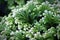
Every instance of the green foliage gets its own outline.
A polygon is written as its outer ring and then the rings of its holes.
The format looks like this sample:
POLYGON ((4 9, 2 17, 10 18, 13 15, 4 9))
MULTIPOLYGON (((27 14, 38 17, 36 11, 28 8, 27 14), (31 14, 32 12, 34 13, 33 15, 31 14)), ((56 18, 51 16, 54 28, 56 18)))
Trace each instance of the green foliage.
POLYGON ((15 3, 19 5, 23 5, 25 3, 24 0, 6 0, 10 6, 13 6, 14 4, 15 3))
POLYGON ((57 2, 57 0, 30 0, 32 1, 41 3, 47 1, 52 4, 57 2))
POLYGON ((36 3, 31 1, 29 2, 24 6, 22 8, 18 8, 16 12, 16 9, 13 10, 13 15, 12 16, 16 18, 18 18, 18 20, 23 20, 23 22, 27 22, 32 24, 33 23, 34 23, 36 19, 37 21, 38 15, 39 17, 41 13, 41 17, 44 11, 45 10, 49 10, 54 11, 54 9, 50 7, 49 3, 45 3, 45 2, 40 5, 34 4, 36 3), (49 5, 49 6, 48 7, 48 5, 49 5), (18 11, 18 12, 17 13, 17 11, 18 11))
MULTIPOLYGON (((38 4, 38 2, 35 2, 35 1, 29 1, 29 2, 27 2, 27 4, 23 5, 22 7, 18 6, 13 9, 12 9, 12 12, 8 16, 3 18, 4 19, 3 22, 1 24, 0 28, 1 30, 0 30, 1 32, 0 33, 1 33, 1 35, 4 35, 7 36, 7 40, 54 40, 57 39, 58 40, 60 39, 60 25, 59 24, 60 24, 60 17, 59 17, 60 15, 58 13, 56 13, 53 6, 51 6, 51 4, 49 4, 49 2, 43 2, 44 3, 38 4), (57 38, 55 38, 57 36, 57 38), (58 15, 59 15, 59 16, 58 15), (4 24, 3 23, 4 23, 4 24), (3 25, 2 24, 3 24, 3 25)), ((18 2, 18 3, 20 3, 18 2)), ((18 0, 19 1, 19 0, 18 0)), ((17 2, 17 1, 16 2, 17 2)))
POLYGON ((60 23, 57 27, 57 36, 59 40, 60 38, 60 23))
MULTIPOLYGON (((49 26, 51 27, 51 26, 55 27, 59 24, 59 20, 60 21, 58 16, 54 13, 50 11, 45 10, 44 14, 43 12, 44 17, 42 19, 44 22, 43 21, 44 25, 49 26)), ((46 27, 48 28, 50 27, 46 27)))

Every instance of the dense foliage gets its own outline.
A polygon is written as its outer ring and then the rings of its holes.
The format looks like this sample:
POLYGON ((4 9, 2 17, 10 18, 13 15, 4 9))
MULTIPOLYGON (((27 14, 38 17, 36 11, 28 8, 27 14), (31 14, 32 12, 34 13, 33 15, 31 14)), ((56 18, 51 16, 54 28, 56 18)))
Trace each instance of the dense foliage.
MULTIPOLYGON (((43 2, 43 0, 35 0, 31 1, 33 0, 26 2, 28 3, 24 4, 24 0, 23 1, 23 7, 19 2, 19 0, 17 1, 16 1, 18 5, 19 6, 17 6, 12 9, 11 8, 11 12, 8 16, 4 16, 1 20, 2 20, 0 23, 0 36, 1 40, 5 40, 3 39, 8 40, 60 40, 60 15, 57 10, 53 5, 52 7, 52 3, 51 5, 48 1, 43 2)), ((14 2, 10 0, 9 2, 14 2)), ((9 0, 5 0, 7 1, 9 0)), ((21 2, 22 1, 20 1, 20 2, 21 2)), ((10 5, 10 7, 11 7, 11 6, 10 5)))

